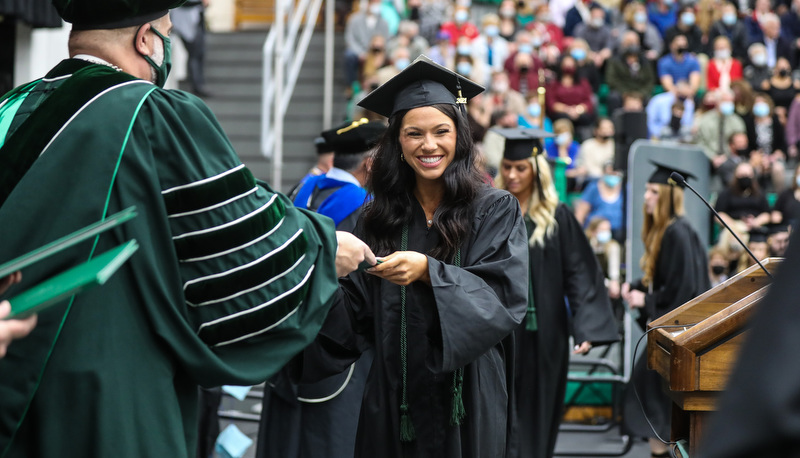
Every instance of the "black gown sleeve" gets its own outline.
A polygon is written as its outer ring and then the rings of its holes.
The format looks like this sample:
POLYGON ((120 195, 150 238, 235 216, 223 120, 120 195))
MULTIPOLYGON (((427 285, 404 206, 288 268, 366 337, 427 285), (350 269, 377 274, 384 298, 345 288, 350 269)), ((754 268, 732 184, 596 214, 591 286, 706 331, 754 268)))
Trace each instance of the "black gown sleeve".
POLYGON ((429 272, 441 329, 441 349, 431 348, 432 351, 442 353, 432 355, 433 372, 448 373, 473 361, 507 336, 520 324, 526 312, 528 289, 526 279, 528 275, 528 252, 526 232, 518 202, 509 193, 504 193, 501 197, 480 214, 476 215, 471 244, 462 263, 462 268, 429 257, 429 272))
POLYGON ((604 281, 603 272, 595 255, 579 224, 571 212, 561 204, 556 211, 557 228, 563 268, 564 289, 572 311, 574 328, 573 332, 576 343, 588 341, 595 345, 607 344, 619 340, 618 329, 604 281))

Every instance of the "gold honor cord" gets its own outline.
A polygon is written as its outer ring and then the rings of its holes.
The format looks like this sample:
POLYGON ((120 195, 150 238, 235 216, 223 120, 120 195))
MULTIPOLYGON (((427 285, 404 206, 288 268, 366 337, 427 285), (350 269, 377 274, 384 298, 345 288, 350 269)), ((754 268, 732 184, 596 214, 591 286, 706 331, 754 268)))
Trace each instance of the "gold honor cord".
POLYGON ((357 121, 353 121, 351 124, 336 131, 337 136, 338 135, 342 135, 341 134, 349 131, 361 125, 365 124, 369 122, 367 118, 361 118, 361 119, 357 121))

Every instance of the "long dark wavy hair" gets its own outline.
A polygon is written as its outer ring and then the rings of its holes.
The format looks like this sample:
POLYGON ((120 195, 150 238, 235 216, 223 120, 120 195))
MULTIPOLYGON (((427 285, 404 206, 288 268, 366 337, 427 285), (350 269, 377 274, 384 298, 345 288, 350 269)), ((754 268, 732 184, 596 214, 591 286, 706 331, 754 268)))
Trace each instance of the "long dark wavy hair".
MULTIPOLYGON (((402 230, 404 223, 410 221, 415 198, 413 193, 416 181, 415 171, 401 159, 402 150, 399 139, 402 120, 408 110, 403 110, 390 117, 388 127, 376 150, 369 179, 366 188, 374 197, 364 208, 362 219, 365 241, 377 255, 384 256, 398 249, 395 243, 402 230)), ((472 204, 483 183, 475 164, 475 152, 466 114, 452 105, 446 104, 431 105, 454 121, 457 136, 454 158, 443 173, 445 188, 444 196, 436 211, 431 229, 439 232, 442 243, 426 253, 437 259, 446 260, 452 258, 469 233, 473 216, 472 204)))

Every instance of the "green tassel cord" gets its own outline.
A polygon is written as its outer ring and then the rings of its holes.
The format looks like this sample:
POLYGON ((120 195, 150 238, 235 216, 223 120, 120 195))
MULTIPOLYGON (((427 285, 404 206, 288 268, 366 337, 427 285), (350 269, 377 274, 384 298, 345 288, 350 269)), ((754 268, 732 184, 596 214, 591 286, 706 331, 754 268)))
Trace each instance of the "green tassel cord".
MULTIPOLYGON (((407 389, 408 356, 407 339, 406 292, 406 287, 401 285, 400 290, 401 305, 400 310, 400 350, 402 377, 402 386, 400 411, 401 415, 400 424, 400 442, 413 442, 416 438, 415 430, 410 416, 407 389)), ((466 416, 466 412, 463 401, 463 390, 464 368, 460 368, 453 373, 451 413, 450 422, 451 426, 460 426, 466 416)), ((400 251, 406 251, 408 244, 408 224, 403 226, 400 251)), ((461 254, 459 249, 454 257, 454 266, 461 267, 461 254)))
POLYGON ((537 319, 532 286, 531 282, 529 280, 528 303, 525 321, 525 329, 528 331, 534 332, 538 330, 538 323, 537 319))

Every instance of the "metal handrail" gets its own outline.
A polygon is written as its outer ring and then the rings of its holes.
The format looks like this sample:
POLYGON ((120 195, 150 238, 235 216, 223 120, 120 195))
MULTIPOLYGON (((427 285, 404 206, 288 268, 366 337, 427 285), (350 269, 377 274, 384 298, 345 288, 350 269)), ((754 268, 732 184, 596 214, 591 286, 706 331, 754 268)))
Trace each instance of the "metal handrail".
MULTIPOLYGON (((283 119, 287 111, 316 24, 323 0, 301 0, 295 3, 292 12, 285 13, 291 0, 276 0, 276 8, 275 23, 268 34, 262 49, 263 61, 261 123, 261 154, 272 159, 272 187, 280 190, 283 160, 283 119), (284 22, 287 16, 291 16, 287 29, 284 22)), ((324 128, 328 128, 331 116, 332 91, 327 89, 332 86, 332 72, 328 71, 326 64, 325 81, 325 98, 323 118, 324 128)), ((331 36, 333 24, 333 0, 327 1, 325 16, 326 35, 331 36)), ((332 59, 332 48, 326 41, 326 62, 332 59)))

